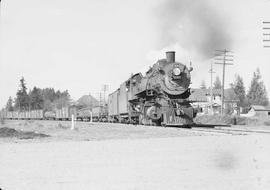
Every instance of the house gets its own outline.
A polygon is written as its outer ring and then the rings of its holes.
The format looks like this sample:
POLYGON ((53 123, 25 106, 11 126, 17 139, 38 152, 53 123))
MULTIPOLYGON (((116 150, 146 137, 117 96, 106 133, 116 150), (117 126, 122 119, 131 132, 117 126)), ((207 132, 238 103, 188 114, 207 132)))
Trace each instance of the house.
MULTIPOLYGON (((192 102, 193 106, 198 106, 202 108, 204 113, 208 114, 212 113, 211 104, 211 90, 209 89, 197 89, 193 88, 195 89, 191 89, 191 94, 189 98, 190 101, 192 102)), ((233 113, 235 109, 236 111, 237 109, 237 102, 239 102, 239 99, 232 88, 228 89, 224 89, 224 108, 225 109, 227 113, 233 113)), ((222 90, 220 89, 213 89, 212 94, 213 92, 213 100, 212 105, 213 109, 213 113, 220 113, 221 111, 222 97, 221 99, 222 94, 222 90)))
POLYGON ((270 116, 270 106, 253 105, 252 105, 251 104, 249 111, 247 115, 252 116, 270 116))

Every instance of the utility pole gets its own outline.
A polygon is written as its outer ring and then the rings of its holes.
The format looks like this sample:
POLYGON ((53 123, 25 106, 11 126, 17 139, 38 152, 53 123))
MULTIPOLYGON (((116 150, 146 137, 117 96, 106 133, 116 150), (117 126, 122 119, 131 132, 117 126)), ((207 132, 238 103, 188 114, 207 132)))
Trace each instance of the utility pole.
POLYGON ((90 94, 89 92, 89 97, 91 110, 92 112, 92 106, 93 108, 92 101, 91 92, 90 94))
POLYGON ((264 36, 263 43, 264 43, 263 47, 266 48, 270 48, 270 22, 264 21, 263 22, 263 38, 264 36))
POLYGON ((103 106, 105 106, 106 102, 106 97, 105 99, 106 93, 106 92, 108 89, 108 85, 104 84, 102 87, 103 93, 103 106))
POLYGON ((218 61, 214 63, 217 64, 219 64, 223 66, 223 72, 222 89, 222 93, 221 98, 222 102, 221 107, 221 114, 224 114, 224 96, 225 80, 225 66, 228 65, 233 65, 233 55, 229 54, 233 52, 230 51, 225 49, 223 50, 216 50, 215 59, 215 61, 218 61))
POLYGON ((102 92, 100 92, 99 95, 99 105, 101 108, 102 104, 102 92))
POLYGON ((211 76, 211 82, 210 89, 211 103, 211 114, 213 114, 213 73, 215 73, 213 70, 213 62, 211 62, 211 67, 209 71, 209 72, 211 76))

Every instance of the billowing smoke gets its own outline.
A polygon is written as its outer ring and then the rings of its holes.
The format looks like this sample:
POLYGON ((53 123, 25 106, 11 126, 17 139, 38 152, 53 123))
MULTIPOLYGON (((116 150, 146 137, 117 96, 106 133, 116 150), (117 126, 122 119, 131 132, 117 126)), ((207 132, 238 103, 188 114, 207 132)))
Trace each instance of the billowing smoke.
POLYGON ((223 49, 225 48, 230 49, 232 40, 231 39, 230 29, 228 23, 225 16, 221 14, 218 10, 214 8, 209 0, 198 0, 194 1, 188 0, 165 0, 160 4, 159 4, 155 11, 155 15, 157 27, 157 33, 158 37, 157 44, 158 48, 163 48, 170 45, 174 44, 178 44, 182 47, 194 53, 203 58, 208 58, 212 57, 215 49, 223 49))

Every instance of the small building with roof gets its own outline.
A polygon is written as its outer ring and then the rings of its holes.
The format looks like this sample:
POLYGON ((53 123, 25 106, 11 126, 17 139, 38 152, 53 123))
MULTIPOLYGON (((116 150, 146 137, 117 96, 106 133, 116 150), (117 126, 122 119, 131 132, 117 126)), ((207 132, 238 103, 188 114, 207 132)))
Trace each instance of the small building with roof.
POLYGON ((252 105, 251 105, 249 110, 248 115, 253 116, 264 116, 262 117, 270 116, 270 106, 253 105, 252 105))

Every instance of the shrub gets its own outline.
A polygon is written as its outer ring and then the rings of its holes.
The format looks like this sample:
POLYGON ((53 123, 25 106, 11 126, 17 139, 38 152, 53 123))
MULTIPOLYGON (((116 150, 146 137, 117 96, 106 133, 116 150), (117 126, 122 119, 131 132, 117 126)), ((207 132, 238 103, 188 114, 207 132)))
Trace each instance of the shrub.
POLYGON ((58 127, 64 129, 68 129, 69 127, 60 123, 58 123, 58 127))

